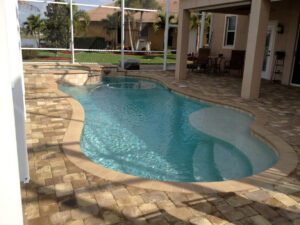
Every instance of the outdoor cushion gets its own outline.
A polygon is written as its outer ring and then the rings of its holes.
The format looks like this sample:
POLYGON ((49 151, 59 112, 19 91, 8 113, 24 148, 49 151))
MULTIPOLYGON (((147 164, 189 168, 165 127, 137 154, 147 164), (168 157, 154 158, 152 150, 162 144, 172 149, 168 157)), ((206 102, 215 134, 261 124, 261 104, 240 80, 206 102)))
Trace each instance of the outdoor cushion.
MULTIPOLYGON (((140 62, 138 60, 132 59, 127 59, 125 60, 124 61, 124 69, 129 70, 139 70, 140 68, 140 62)), ((121 61, 119 64, 120 68, 121 66, 121 61)))

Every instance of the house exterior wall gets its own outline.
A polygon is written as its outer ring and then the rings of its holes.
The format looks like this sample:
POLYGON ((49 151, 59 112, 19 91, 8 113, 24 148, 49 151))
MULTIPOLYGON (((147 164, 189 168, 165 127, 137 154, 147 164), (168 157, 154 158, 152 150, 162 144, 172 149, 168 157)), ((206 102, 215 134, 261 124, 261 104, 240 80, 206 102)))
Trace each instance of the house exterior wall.
MULTIPOLYGON (((276 31, 274 50, 274 52, 278 51, 282 51, 286 52, 285 65, 283 69, 283 74, 281 79, 282 83, 288 85, 290 81, 292 73, 295 47, 299 24, 300 8, 300 1, 296 0, 287 0, 279 2, 272 3, 270 17, 269 21, 275 22, 283 25, 284 29, 284 33, 279 35, 276 31)), ((213 34, 211 46, 211 55, 223 54, 227 61, 230 59, 232 50, 246 50, 247 38, 248 34, 249 16, 245 16, 239 15, 237 21, 237 30, 235 40, 235 46, 232 48, 227 48, 223 46, 224 41, 225 21, 225 14, 214 13, 213 28, 213 34)), ((271 71, 273 71, 275 57, 273 57, 273 61, 271 63, 271 71)))
MULTIPOLYGON (((151 50, 159 50, 163 51, 164 47, 164 29, 160 29, 156 32, 154 31, 152 23, 150 24, 144 24, 144 26, 148 26, 148 37, 141 37, 144 39, 151 42, 151 50)), ((109 35, 103 27, 102 23, 100 22, 96 22, 92 21, 88 27, 86 36, 91 37, 101 37, 105 39, 105 41, 111 41, 116 37, 112 34, 109 35)), ((125 25, 125 46, 128 47, 130 46, 130 41, 128 29, 128 25, 126 23, 125 25)), ((133 28, 132 29, 132 38, 134 46, 135 46, 137 40, 138 34, 137 26, 133 28)), ((173 30, 175 31, 173 37, 172 46, 169 46, 170 49, 176 49, 177 39, 177 29, 173 30)))
POLYGON ((151 50, 161 50, 161 52, 164 48, 164 29, 159 29, 156 33, 154 30, 152 24, 148 24, 148 36, 147 38, 143 37, 146 40, 151 42, 151 50))
POLYGON ((231 56, 231 51, 234 50, 245 50, 246 48, 248 29, 249 20, 249 16, 238 16, 237 19, 236 33, 235 38, 235 42, 234 47, 224 47, 224 37, 226 22, 226 14, 214 13, 213 16, 213 24, 212 26, 213 32, 211 44, 211 55, 214 55, 223 54, 226 60, 229 60, 231 56))
POLYGON ((275 51, 285 51, 286 55, 285 60, 285 65, 283 69, 282 83, 288 85, 290 81, 294 64, 294 56, 296 44, 296 40, 298 31, 299 24, 300 8, 300 0, 286 0, 278 3, 272 5, 271 11, 270 20, 275 21, 283 25, 284 29, 284 34, 276 34, 275 47, 275 51))
POLYGON ((104 29, 102 24, 101 22, 97 22, 91 21, 87 29, 87 33, 86 36, 91 37, 101 37, 105 39, 106 40, 111 41, 112 39, 111 35, 108 35, 106 31, 106 29, 104 29))

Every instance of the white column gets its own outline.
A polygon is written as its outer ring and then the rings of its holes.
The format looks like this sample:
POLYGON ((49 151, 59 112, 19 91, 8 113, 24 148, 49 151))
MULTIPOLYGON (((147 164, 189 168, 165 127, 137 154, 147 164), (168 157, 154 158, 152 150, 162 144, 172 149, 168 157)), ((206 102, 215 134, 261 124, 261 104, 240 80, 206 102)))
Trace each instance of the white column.
POLYGON ((165 13, 166 13, 165 19, 165 23, 164 40, 164 57, 163 70, 166 71, 167 69, 167 57, 168 45, 168 41, 169 25, 169 14, 170 0, 167 0, 166 5, 166 9, 165 13))
POLYGON ((271 5, 270 0, 252 0, 250 16, 249 21, 249 25, 246 51, 245 62, 242 85, 241 96, 247 99, 254 99, 259 97, 260 86, 261 80, 261 72, 262 70, 264 53, 267 34, 267 29, 269 18, 271 5))
MULTIPOLYGON (((12 67, 11 57, 12 51, 12 42, 16 40, 16 37, 10 36, 11 27, 15 30, 14 35, 17 35, 18 28, 16 25, 18 22, 18 17, 17 0, 0 0, 0 28, 1 26, 0 39, 1 46, 0 57, 1 78, 0 87, 0 106, 1 104, 0 129, 0 178, 1 182, 0 189, 0 224, 6 225, 7 224, 22 225, 23 223, 22 209, 20 188, 17 147, 16 138, 14 113, 11 82, 15 75, 15 68, 12 67)), ((18 53, 13 54, 19 57, 13 61, 15 67, 19 67, 21 54, 19 49, 18 53)), ((20 49, 20 42, 14 42, 14 46, 18 46, 20 49)))
POLYGON ((75 62, 74 47, 74 37, 73 22, 73 13, 72 4, 72 0, 70 0, 70 22, 71 38, 71 44, 72 60, 72 64, 76 63, 75 62))
MULTIPOLYGON (((14 105, 15 124, 17 139, 17 146, 18 152, 20 180, 24 182, 29 182, 29 175, 28 158, 26 141, 25 124, 26 115, 25 102, 25 98, 24 96, 25 92, 23 74, 23 68, 21 52, 19 28, 19 23, 18 19, 13 17, 13 15, 18 16, 13 14, 8 18, 11 20, 6 20, 7 26, 6 33, 8 37, 8 49, 9 53, 8 58, 11 70, 11 81, 12 93, 14 105)), ((5 9, 7 13, 18 9, 18 5, 16 0, 12 0, 10 4, 7 4, 5 9)))
POLYGON ((201 20, 201 24, 200 37, 200 48, 203 48, 204 42, 203 44, 204 40, 204 36, 205 26, 205 22, 206 12, 202 12, 201 20))
POLYGON ((176 62, 175 79, 178 80, 185 80, 187 75, 187 57, 189 41, 189 36, 190 28, 189 30, 190 16, 190 11, 188 10, 182 9, 182 2, 184 1, 180 1, 179 10, 180 8, 179 15, 179 19, 178 30, 177 41, 176 62))
POLYGON ((209 47, 211 47, 212 38, 213 32, 213 28, 212 30, 213 26, 213 13, 210 13, 210 23, 209 38, 209 47))
POLYGON ((124 47, 125 31, 125 14, 124 10, 125 6, 125 0, 121 0, 121 68, 124 69, 124 47))

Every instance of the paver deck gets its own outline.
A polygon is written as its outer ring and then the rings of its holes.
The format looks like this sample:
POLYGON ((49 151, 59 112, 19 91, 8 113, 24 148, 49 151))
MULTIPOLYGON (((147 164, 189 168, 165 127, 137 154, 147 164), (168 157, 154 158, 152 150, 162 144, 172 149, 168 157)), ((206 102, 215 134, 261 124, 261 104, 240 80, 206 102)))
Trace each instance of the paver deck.
MULTIPOLYGON (((235 103, 244 107, 255 108, 265 114, 268 120, 265 127, 288 142, 298 154, 298 166, 289 176, 281 180, 276 184, 265 185, 246 192, 216 193, 179 193, 137 188, 132 186, 99 178, 82 170, 68 160, 62 150, 62 142, 72 116, 72 108, 67 97, 63 96, 51 89, 42 91, 34 90, 26 93, 27 123, 26 127, 31 181, 29 184, 22 184, 22 195, 25 224, 36 225, 45 225, 64 224, 71 225, 114 224, 179 224, 218 224, 234 224, 238 225, 255 224, 261 225, 276 224, 280 225, 291 224, 300 224, 300 167, 299 163, 300 147, 300 89, 263 82, 262 87, 261 98, 257 100, 244 100, 239 97, 240 93, 241 78, 219 75, 189 74, 188 80, 181 82, 175 82, 173 72, 166 73, 148 72, 147 75, 178 87, 182 87, 183 91, 205 97, 214 98, 222 101, 226 104, 235 103)), ((139 72, 131 72, 136 76, 140 76, 139 72)))

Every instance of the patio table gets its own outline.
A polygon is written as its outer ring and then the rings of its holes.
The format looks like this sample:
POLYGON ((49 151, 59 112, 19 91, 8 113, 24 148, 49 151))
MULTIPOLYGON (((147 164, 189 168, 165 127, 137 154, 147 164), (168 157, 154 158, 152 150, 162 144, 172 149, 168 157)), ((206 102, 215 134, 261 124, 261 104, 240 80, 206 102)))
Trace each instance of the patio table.
POLYGON ((221 67, 222 61, 226 58, 221 54, 217 55, 219 56, 209 56, 209 63, 210 67, 213 72, 221 72, 221 67))

